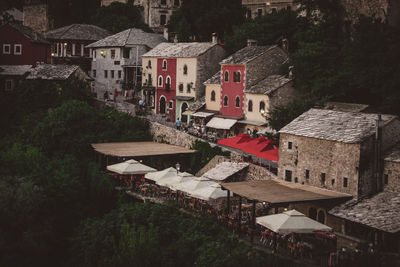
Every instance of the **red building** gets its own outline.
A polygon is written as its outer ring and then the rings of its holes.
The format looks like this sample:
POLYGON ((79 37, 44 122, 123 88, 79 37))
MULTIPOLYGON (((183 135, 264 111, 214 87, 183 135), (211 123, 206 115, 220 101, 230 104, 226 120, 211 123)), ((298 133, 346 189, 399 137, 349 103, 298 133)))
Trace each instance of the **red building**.
POLYGON ((173 99, 176 95, 176 67, 177 61, 173 58, 157 58, 157 78, 156 95, 157 99, 156 104, 156 109, 158 114, 165 114, 169 117, 171 121, 175 121, 175 109, 176 101, 173 99))
POLYGON ((230 117, 234 117, 241 118, 243 115, 244 91, 245 87, 244 81, 245 79, 245 65, 222 65, 221 70, 222 70, 221 89, 222 87, 221 102, 221 115, 230 117))
POLYGON ((43 36, 38 33, 34 32, 31 28, 17 24, 7 24, 0 26, 0 61, 2 65, 36 65, 37 62, 51 64, 51 48, 50 43, 45 40, 43 36))

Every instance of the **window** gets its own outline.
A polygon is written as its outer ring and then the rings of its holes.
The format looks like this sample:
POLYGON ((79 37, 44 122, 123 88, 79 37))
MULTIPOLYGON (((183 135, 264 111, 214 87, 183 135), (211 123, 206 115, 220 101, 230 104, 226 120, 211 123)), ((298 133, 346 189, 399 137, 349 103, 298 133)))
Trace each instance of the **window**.
POLYGON ((129 59, 130 57, 130 48, 123 48, 123 56, 125 59, 129 59))
POLYGON ((288 149, 291 150, 292 148, 292 142, 288 142, 288 149))
POLYGON ((162 64, 162 68, 163 70, 167 70, 167 60, 164 59, 162 64))
POLYGON ((120 69, 118 72, 118 79, 121 79, 122 77, 122 72, 120 69))
POLYGON ((348 187, 348 179, 349 178, 345 177, 343 179, 343 187, 346 188, 348 187))
POLYGON ((294 182, 297 183, 298 183, 298 177, 295 177, 294 182))
POLYGON ((225 71, 224 77, 224 81, 227 82, 229 82, 229 72, 227 71, 225 71))
POLYGON ((259 105, 259 111, 262 113, 266 112, 265 111, 265 104, 262 100, 259 105))
POLYGON ((239 108, 240 106, 240 98, 238 95, 235 100, 235 107, 239 108))
POLYGON ((271 13, 276 13, 277 9, 276 8, 272 8, 271 11, 271 13))
POLYGON ((171 99, 169 102, 169 109, 173 109, 173 102, 171 99))
POLYGON ((216 94, 214 90, 211 92, 211 101, 214 102, 215 102, 216 98, 216 94))
POLYGON ((148 62, 148 67, 147 65, 148 68, 152 68, 151 61, 150 59, 148 62))
POLYGON ((188 69, 187 65, 184 65, 183 70, 183 74, 186 75, 187 75, 188 71, 188 69))
POLYGON ((321 173, 321 185, 325 185, 326 178, 326 174, 325 173, 321 173))
POLYGON ((163 86, 163 77, 161 76, 159 76, 158 81, 158 86, 161 87, 163 86))
POLYGON ((223 100, 224 106, 228 106, 228 96, 224 96, 224 102, 223 100))
POLYGON ((331 182, 331 184, 333 187, 335 183, 335 179, 332 179, 331 182))
POLYGON ((310 172, 307 168, 305 171, 305 178, 307 181, 310 177, 310 172))
POLYGON ((20 44, 15 44, 14 47, 14 54, 17 55, 21 55, 22 53, 22 45, 20 44))
POLYGON ((114 79, 115 75, 115 71, 113 70, 110 71, 111 75, 111 78, 114 79))
POLYGON ((104 78, 108 78, 108 71, 106 70, 104 70, 104 78))
POLYGON ((166 88, 167 90, 171 88, 171 80, 170 76, 167 76, 166 81, 166 88))
POLYGON ((285 181, 287 181, 291 182, 292 180, 292 171, 290 170, 285 170, 285 181))
POLYGON ((5 89, 6 91, 10 91, 13 90, 14 86, 14 81, 12 80, 5 80, 5 89))
POLYGON ((249 100, 248 105, 248 111, 251 112, 253 111, 253 104, 252 100, 249 100))
POLYGON ((174 0, 174 6, 179 6, 180 2, 179 0, 174 0))
POLYGON ((114 65, 120 65, 120 61, 114 61, 114 65))
POLYGON ((161 16, 160 14, 160 25, 162 26, 166 24, 166 15, 162 14, 161 16))
POLYGON ((388 174, 384 174, 384 185, 388 185, 388 174))
POLYGON ((95 69, 93 71, 93 77, 96 77, 97 73, 95 69))
POLYGON ((9 44, 3 44, 3 54, 10 54, 11 52, 11 45, 9 44))
POLYGON ((240 82, 241 80, 241 73, 239 72, 234 72, 234 82, 240 82))
POLYGON ((166 5, 166 0, 161 0, 161 5, 166 5))
POLYGON ((95 59, 97 56, 97 51, 95 49, 93 52, 93 58, 95 59))
POLYGON ((191 83, 188 83, 187 86, 187 93, 190 93, 191 91, 192 86, 191 83))
POLYGON ((259 17, 262 16, 262 9, 257 9, 257 14, 259 17))
POLYGON ((323 224, 325 223, 325 212, 321 210, 318 212, 318 220, 317 218, 318 222, 319 222, 323 224))
POLYGON ((180 83, 178 89, 179 87, 179 92, 183 92, 183 87, 184 89, 183 83, 180 83))
POLYGON ((111 59, 115 59, 115 49, 111 49, 111 54, 110 52, 111 59))

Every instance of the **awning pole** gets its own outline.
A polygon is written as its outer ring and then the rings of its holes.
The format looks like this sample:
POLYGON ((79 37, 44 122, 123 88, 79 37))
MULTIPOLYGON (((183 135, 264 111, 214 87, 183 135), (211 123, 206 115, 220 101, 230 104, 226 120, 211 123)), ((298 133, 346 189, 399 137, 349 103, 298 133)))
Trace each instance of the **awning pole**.
POLYGON ((252 213, 252 217, 251 220, 252 218, 251 226, 252 224, 251 237, 251 243, 253 243, 254 236, 255 226, 255 216, 256 206, 256 202, 254 199, 253 201, 252 213))

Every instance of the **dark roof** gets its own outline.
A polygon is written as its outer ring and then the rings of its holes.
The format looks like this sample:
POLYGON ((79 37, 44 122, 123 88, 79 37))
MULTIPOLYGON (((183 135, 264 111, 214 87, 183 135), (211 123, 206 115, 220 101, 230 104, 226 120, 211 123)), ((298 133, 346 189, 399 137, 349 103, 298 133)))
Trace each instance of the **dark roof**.
POLYGON ((258 94, 265 94, 267 95, 273 92, 279 88, 293 80, 291 79, 281 75, 271 75, 252 86, 248 89, 244 91, 247 93, 258 94))
POLYGON ((83 24, 73 24, 68 26, 67 26, 48 31, 45 35, 47 39, 60 40, 80 40, 95 41, 100 40, 112 34, 109 31, 95 25, 83 24))
POLYGON ((124 47, 130 45, 144 45, 153 48, 159 44, 166 41, 164 37, 160 34, 150 33, 145 32, 140 29, 132 28, 107 37, 103 39, 91 44, 86 47, 90 48, 111 47, 124 47))
POLYGON ((205 84, 220 84, 221 82, 221 71, 219 71, 210 78, 203 83, 205 84))
POLYGON ((0 65, 0 75, 9 76, 22 76, 30 72, 32 65, 0 65))
POLYGON ((275 45, 273 46, 249 46, 242 49, 238 51, 222 61, 221 62, 220 64, 245 64, 251 61, 260 56, 268 51, 279 47, 275 45))
POLYGON ((206 102, 205 100, 205 96, 202 97, 197 99, 194 103, 189 106, 187 110, 193 111, 197 111, 201 109, 201 108, 205 106, 206 102))
POLYGON ((50 44, 45 38, 42 34, 36 32, 32 29, 29 27, 27 27, 17 23, 10 23, 0 26, 0 28, 9 25, 9 26, 14 28, 33 42, 35 43, 50 44))
POLYGON ((165 43, 158 44, 155 48, 143 55, 145 57, 158 57, 181 58, 188 58, 197 57, 203 54, 207 51, 213 47, 217 45, 217 43, 205 42, 178 43, 165 43))
POLYGON ((69 78, 79 67, 80 66, 74 65, 61 65, 45 64, 41 64, 33 68, 31 72, 28 76, 27 79, 33 79, 54 80, 65 80, 69 78))
POLYGON ((396 233, 400 231, 400 192, 385 191, 374 195, 376 196, 361 200, 351 200, 330 210, 328 213, 335 216, 354 222, 358 223, 390 233, 396 233))
POLYGON ((387 161, 400 163, 400 144, 398 144, 391 148, 391 149, 385 157, 384 160, 387 161))
MULTIPOLYGON (((332 110, 318 109, 310 109, 310 110, 302 114, 279 131, 279 133, 283 133, 326 140, 348 143, 361 143, 361 142, 375 133, 376 121, 378 118, 378 114, 373 114, 354 112, 344 112, 332 110)), ((385 125, 386 124, 398 117, 391 115, 382 115, 382 119, 385 125)))

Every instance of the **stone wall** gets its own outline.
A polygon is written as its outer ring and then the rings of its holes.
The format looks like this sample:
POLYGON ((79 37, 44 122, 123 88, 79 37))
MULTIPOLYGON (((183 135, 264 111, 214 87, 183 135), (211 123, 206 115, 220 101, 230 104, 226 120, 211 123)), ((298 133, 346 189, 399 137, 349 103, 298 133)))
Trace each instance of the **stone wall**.
POLYGON ((49 30, 49 25, 48 8, 47 4, 37 4, 33 5, 25 5, 23 8, 23 25, 31 28, 37 32, 41 33, 45 32, 49 30))
POLYGON ((274 174, 264 167, 259 166, 254 164, 250 164, 249 166, 245 180, 251 181, 258 180, 264 180, 277 179, 278 177, 274 174))
POLYGON ((269 97, 269 111, 273 109, 275 107, 279 105, 283 105, 287 104, 295 98, 299 93, 293 86, 293 82, 289 82, 280 88, 274 91, 269 97))
POLYGON ((228 157, 217 155, 206 164, 202 169, 198 171, 195 175, 199 177, 201 176, 208 171, 214 168, 218 164, 224 162, 230 161, 230 159, 228 157))
POLYGON ((285 180, 285 170, 292 171, 292 182, 296 182, 307 184, 318 187, 345 193, 350 194, 357 198, 358 192, 358 169, 360 157, 360 144, 349 144, 311 138, 303 137, 287 134, 280 134, 279 157, 279 162, 278 175, 279 179, 285 180), (321 173, 325 173, 325 186, 321 181, 321 173), (347 187, 344 187, 344 181, 345 176, 348 180, 347 187), (306 170, 309 170, 309 178, 306 180, 306 170), (288 142, 292 142, 292 149, 289 149, 288 142))

